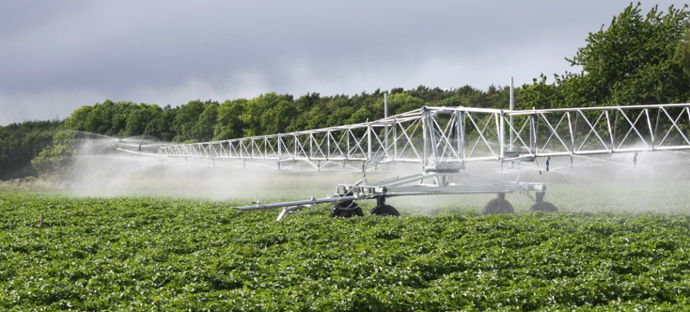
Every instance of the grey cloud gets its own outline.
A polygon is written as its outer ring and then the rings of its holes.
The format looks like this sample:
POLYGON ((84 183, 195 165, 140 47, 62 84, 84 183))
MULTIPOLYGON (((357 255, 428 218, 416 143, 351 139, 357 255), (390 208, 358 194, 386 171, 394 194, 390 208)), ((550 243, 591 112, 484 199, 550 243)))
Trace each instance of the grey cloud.
POLYGON ((50 105, 62 118, 76 107, 88 104, 97 94, 105 98, 175 104, 194 98, 252 96, 262 91, 348 93, 399 86, 412 87, 421 84, 448 87, 469 84, 482 88, 491 83, 503 84, 511 74, 525 82, 541 72, 560 72, 568 67, 562 57, 572 56, 590 31, 595 31, 628 4, 622 1, 524 1, 520 2, 478 1, 219 1, 80 1, 0 4, 0 108, 15 107, 15 113, 0 113, 0 123, 33 118, 48 118, 35 102, 51 98, 50 105))

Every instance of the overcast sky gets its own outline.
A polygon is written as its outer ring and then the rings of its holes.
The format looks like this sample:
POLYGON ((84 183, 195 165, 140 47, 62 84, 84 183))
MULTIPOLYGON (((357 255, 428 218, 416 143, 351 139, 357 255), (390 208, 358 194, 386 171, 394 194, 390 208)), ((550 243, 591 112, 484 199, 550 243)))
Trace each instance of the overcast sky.
MULTIPOLYGON (((582 0, 578 1, 443 1, 359 0, 337 1, 317 0, 265 1, 106 1, 49 1, 3 0, 0 4, 0 125, 26 120, 64 118, 75 108, 109 99, 149 103, 179 105, 193 99, 225 100, 241 97, 253 97, 265 92, 286 92, 299 96, 311 91, 324 95, 349 94, 398 87, 410 88, 422 85, 452 89, 467 84, 484 89, 491 84, 508 85, 510 75, 521 85, 542 73, 551 74, 571 70, 564 58, 573 56, 577 48, 583 46, 588 33, 606 24, 627 5, 627 1, 582 0)), ((645 10, 655 4, 665 9, 671 4, 682 5, 683 1, 660 1, 642 1, 645 10)))

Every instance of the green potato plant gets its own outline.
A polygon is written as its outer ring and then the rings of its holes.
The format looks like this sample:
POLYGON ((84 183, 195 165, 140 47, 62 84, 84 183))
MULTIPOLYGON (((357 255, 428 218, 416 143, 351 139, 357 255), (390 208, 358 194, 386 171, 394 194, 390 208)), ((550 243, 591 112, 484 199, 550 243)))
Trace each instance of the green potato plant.
POLYGON ((690 303, 690 216, 682 214, 578 213, 525 213, 490 216, 444 214, 433 216, 404 216, 397 218, 370 216, 349 219, 329 218, 326 208, 292 216, 280 222, 274 222, 275 211, 236 212, 229 208, 233 203, 159 198, 78 198, 36 193, 0 193, 0 310, 83 310, 298 311, 485 311, 561 310, 565 311, 614 310, 681 310, 690 303), (41 213, 44 217, 43 229, 38 225, 41 213))

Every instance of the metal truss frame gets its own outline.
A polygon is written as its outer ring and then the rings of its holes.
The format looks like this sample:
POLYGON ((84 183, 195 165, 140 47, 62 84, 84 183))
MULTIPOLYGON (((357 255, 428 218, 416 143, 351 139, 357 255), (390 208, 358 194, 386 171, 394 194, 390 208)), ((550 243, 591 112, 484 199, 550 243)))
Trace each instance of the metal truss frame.
POLYGON ((223 159, 242 159, 284 161, 304 161, 319 169, 329 162, 360 161, 370 164, 393 162, 421 163, 426 170, 443 170, 448 167, 462 167, 465 162, 489 160, 510 160, 539 157, 585 155, 690 149, 690 104, 664 104, 527 110, 508 110, 462 107, 426 107, 370 122, 287 133, 247 137, 227 140, 187 144, 174 144, 159 146, 157 152, 159 156, 223 159))
MULTIPOLYGON (((546 187, 542 183, 487 181, 467 176, 464 169, 467 162, 532 160, 537 157, 572 156, 660 151, 690 150, 690 104, 678 104, 641 105, 521 110, 508 110, 462 107, 426 107, 370 122, 303 131, 191 144, 173 144, 158 146, 156 155, 168 157, 261 160, 277 161, 279 169, 282 162, 303 161, 319 170, 329 163, 363 161, 363 170, 372 165, 400 162, 421 164, 423 169, 419 174, 373 182, 364 179, 356 183, 338 185, 335 195, 326 198, 264 205, 260 204, 236 208, 242 210, 283 208, 278 220, 298 210, 323 203, 337 203, 365 199, 383 199, 387 197, 413 195, 536 192, 538 202, 542 201, 546 187)), ((126 143, 117 149, 127 150, 126 143)))

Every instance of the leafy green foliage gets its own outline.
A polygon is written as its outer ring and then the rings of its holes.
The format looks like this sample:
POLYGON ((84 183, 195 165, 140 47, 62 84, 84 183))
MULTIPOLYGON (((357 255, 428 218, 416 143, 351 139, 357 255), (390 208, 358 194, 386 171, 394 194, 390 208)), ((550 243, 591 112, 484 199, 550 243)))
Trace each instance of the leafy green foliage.
POLYGON ((516 101, 521 109, 541 108, 550 107, 560 107, 564 101, 560 87, 555 84, 548 83, 546 75, 541 74, 538 80, 536 77, 531 85, 524 85, 520 90, 516 98, 516 101))
POLYGON ((221 104, 218 110, 217 121, 214 130, 214 140, 220 140, 241 137, 241 129, 245 128, 240 118, 240 116, 244 110, 245 105, 247 105, 247 100, 243 99, 238 99, 240 100, 226 101, 221 104))
POLYGON ((199 123, 196 121, 205 109, 206 104, 213 105, 215 103, 204 103, 197 100, 195 101, 191 101, 186 104, 179 107, 176 112, 173 123, 173 127, 176 131, 177 134, 174 139, 176 141, 193 141, 198 133, 199 131, 199 123))
POLYGON ((525 214, 482 217, 470 216, 329 218, 323 210, 295 215, 279 223, 273 221, 276 211, 235 212, 222 203, 155 199, 81 199, 0 193, 0 290, 0 310, 66 309, 91 310, 196 310, 253 311, 282 310, 305 311, 397 311, 494 310, 499 311, 547 310, 681 310, 690 303, 690 220, 689 216, 565 214, 525 214), (39 227, 40 213, 45 216, 43 229, 39 227))
POLYGON ((63 130, 56 132, 52 139, 52 144, 41 150, 35 158, 31 160, 31 163, 42 176, 48 176, 54 178, 61 178, 61 175, 65 173, 65 169, 71 164, 72 158, 76 152, 75 141, 78 133, 70 130, 63 130))
POLYGON ((127 112, 126 123, 124 131, 124 136, 150 135, 152 129, 148 127, 149 124, 153 119, 162 114, 162 110, 160 107, 153 105, 139 104, 131 107, 127 112))
MULTIPOLYGON (((372 93, 365 92, 353 96, 339 95, 328 97, 323 97, 316 93, 309 93, 295 100, 292 95, 272 93, 263 94, 252 99, 239 99, 222 102, 193 100, 176 108, 165 107, 161 108, 156 105, 106 101, 77 109, 65 120, 65 129, 115 136, 132 136, 145 135, 155 137, 165 141, 192 142, 235 138, 245 136, 268 134, 318 128, 379 119, 383 117, 383 94, 379 89, 372 93)), ((466 86, 457 89, 445 90, 420 86, 412 90, 395 89, 389 100, 389 113, 394 114, 416 109, 426 105, 462 105, 488 107, 504 107, 507 102, 508 89, 491 86, 485 91, 466 86)))
POLYGON ((0 180, 8 179, 19 178, 36 174, 36 168, 33 167, 30 162, 40 151, 50 144, 55 130, 60 126, 61 122, 57 121, 28 121, 30 122, 17 123, 4 126, 0 126, 0 180))
POLYGON ((611 105, 674 103, 690 101, 690 70, 687 54, 687 30, 690 23, 690 13, 687 6, 680 8, 670 7, 664 12, 655 7, 645 14, 641 13, 641 4, 631 4, 615 17, 608 26, 589 34, 584 47, 580 48, 572 59, 567 59, 571 65, 581 69, 580 73, 567 73, 556 77, 553 85, 547 85, 544 78, 535 81, 532 85, 523 87, 524 94, 518 101, 522 108, 545 107, 611 105))

